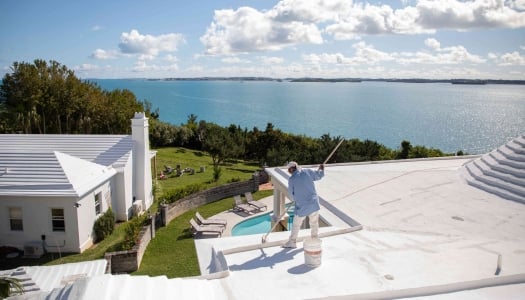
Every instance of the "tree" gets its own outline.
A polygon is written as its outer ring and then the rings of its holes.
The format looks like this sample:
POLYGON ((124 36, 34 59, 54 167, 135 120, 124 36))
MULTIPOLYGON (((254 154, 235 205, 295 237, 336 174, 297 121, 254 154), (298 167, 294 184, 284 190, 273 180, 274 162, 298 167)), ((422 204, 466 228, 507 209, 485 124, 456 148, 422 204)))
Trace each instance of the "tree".
POLYGON ((397 158, 400 159, 407 159, 412 148, 412 147, 409 141, 403 140, 401 144, 401 151, 398 153, 397 158))
MULTIPOLYGON (((219 175, 213 177, 220 177, 220 172, 220 166, 226 159, 238 157, 242 152, 239 143, 240 142, 236 137, 235 133, 232 133, 224 128, 212 123, 200 124, 201 129, 201 133, 203 150, 209 153, 212 158, 212 161, 215 173, 219 174, 219 175)), ((218 178, 214 178, 214 180, 218 180, 218 178)))
POLYGON ((20 294, 20 295, 24 293, 24 289, 22 284, 19 279, 10 277, 0 277, 0 298, 2 299, 15 295, 20 294))
MULTIPOLYGON (((128 90, 103 91, 95 84, 82 81, 76 77, 73 71, 55 61, 46 61, 37 59, 32 64, 15 62, 12 67, 12 72, 5 75, 0 85, 0 97, 2 104, 0 108, 0 115, 2 119, 0 130, 5 133, 23 132, 28 134, 33 133, 63 134, 82 133, 117 134, 126 134, 130 132, 129 122, 135 111, 145 111, 147 115, 151 115, 151 105, 147 103, 147 107, 141 102, 136 99, 135 95, 128 90)), ((159 112, 155 112, 152 117, 157 116, 159 112)))

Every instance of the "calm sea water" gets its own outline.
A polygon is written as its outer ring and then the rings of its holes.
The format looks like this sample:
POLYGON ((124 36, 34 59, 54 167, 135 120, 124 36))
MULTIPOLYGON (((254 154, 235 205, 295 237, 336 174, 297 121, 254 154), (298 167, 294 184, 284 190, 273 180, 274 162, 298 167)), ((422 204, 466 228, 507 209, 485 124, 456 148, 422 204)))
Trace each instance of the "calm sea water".
POLYGON ((399 148, 402 140, 409 140, 411 144, 435 148, 448 152, 464 151, 473 154, 488 152, 525 132, 525 86, 515 85, 457 85, 442 83, 398 83, 376 82, 346 83, 304 83, 252 81, 185 81, 113 80, 90 80, 106 90, 129 89, 141 100, 147 100, 152 103, 154 109, 159 108, 161 120, 177 125, 185 123, 190 114, 196 115, 198 119, 216 123, 222 126, 239 125, 243 128, 264 130, 268 122, 285 132, 304 135, 317 138, 324 134, 348 138, 371 139, 393 149, 399 148))

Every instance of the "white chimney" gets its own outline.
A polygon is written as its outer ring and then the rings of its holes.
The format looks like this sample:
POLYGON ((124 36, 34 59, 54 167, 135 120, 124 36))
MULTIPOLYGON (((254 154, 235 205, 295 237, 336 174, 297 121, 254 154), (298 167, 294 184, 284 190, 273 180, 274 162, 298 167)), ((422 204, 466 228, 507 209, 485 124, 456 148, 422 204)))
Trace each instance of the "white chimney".
POLYGON ((150 206, 153 202, 152 185, 151 164, 149 142, 149 131, 148 118, 146 118, 144 112, 136 112, 132 120, 132 129, 133 151, 132 155, 133 159, 133 195, 136 200, 143 200, 146 208, 150 206))

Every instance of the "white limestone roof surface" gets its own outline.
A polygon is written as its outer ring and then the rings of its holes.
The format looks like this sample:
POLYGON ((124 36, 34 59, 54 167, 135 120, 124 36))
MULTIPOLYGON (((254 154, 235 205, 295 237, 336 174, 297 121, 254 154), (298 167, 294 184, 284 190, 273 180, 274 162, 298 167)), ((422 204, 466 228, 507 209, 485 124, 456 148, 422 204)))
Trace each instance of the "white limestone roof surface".
MULTIPOLYGON (((19 279, 24 286, 26 292, 20 296, 11 298, 32 299, 44 299, 48 296, 50 292, 56 289, 60 290, 66 286, 72 284, 81 279, 93 277, 104 274, 107 266, 107 261, 104 259, 90 261, 47 266, 25 266, 10 270, 1 271, 0 275, 19 279)), ((51 299, 55 297, 49 297, 47 299, 51 299)))
POLYGON ((30 266, 24 267, 25 271, 40 288, 42 291, 50 291, 55 288, 74 282, 76 279, 96 276, 104 274, 106 269, 107 263, 106 259, 99 259, 97 260, 48 266, 44 266, 34 267, 30 266))
MULTIPOLYGON (((210 247, 216 251, 233 252, 224 256, 231 274, 222 279, 237 300, 250 295, 251 299, 287 298, 300 299, 352 296, 368 299, 372 297, 385 298, 403 298, 414 293, 423 297, 443 297, 470 299, 496 294, 503 299, 520 299, 525 292, 525 205, 504 199, 468 185, 461 176, 460 167, 474 157, 414 160, 378 163, 327 165, 324 179, 315 183, 320 196, 336 210, 347 215, 361 224, 364 229, 350 233, 323 237, 322 264, 317 268, 306 267, 302 245, 293 250, 274 247, 236 252, 231 248, 260 244, 261 235, 215 239, 196 240, 198 251, 210 247)), ((286 180, 285 173, 278 169, 269 169, 272 180, 286 180)), ((286 241, 287 233, 272 233, 269 239, 286 241)), ((302 230, 301 235, 309 235, 309 230, 302 230)))
POLYGON ((1 134, 0 139, 0 188, 0 195, 78 196, 83 194, 89 188, 89 184, 97 181, 101 182, 116 173, 113 168, 122 166, 128 161, 132 147, 131 137, 127 135, 33 135, 1 134))
POLYGON ((2 145, 0 151, 9 153, 16 152, 29 154, 34 151, 40 152, 49 151, 57 151, 102 165, 106 166, 110 166, 116 163, 125 163, 132 149, 133 143, 130 135, 88 135, 80 134, 78 135, 68 134, 0 134, 0 144, 2 145))

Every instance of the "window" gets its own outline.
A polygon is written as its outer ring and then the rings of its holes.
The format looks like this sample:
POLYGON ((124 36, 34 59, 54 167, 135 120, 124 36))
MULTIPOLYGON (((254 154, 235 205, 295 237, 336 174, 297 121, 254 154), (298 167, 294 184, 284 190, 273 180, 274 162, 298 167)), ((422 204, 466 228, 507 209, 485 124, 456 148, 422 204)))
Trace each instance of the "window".
POLYGON ((97 193, 96 195, 95 193, 95 209, 96 215, 99 215, 101 212, 101 193, 97 193))
POLYGON ((52 209, 52 230, 55 231, 61 232, 65 232, 65 226, 64 209, 52 209))
POLYGON ((23 226, 22 209, 19 207, 10 207, 9 209, 9 213, 10 229, 13 231, 23 231, 23 226))

